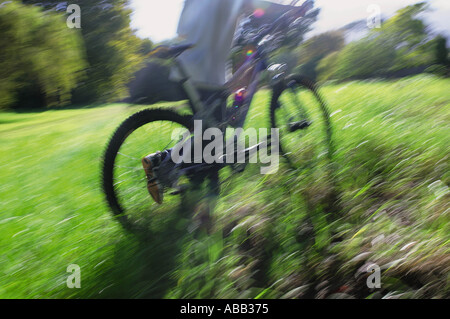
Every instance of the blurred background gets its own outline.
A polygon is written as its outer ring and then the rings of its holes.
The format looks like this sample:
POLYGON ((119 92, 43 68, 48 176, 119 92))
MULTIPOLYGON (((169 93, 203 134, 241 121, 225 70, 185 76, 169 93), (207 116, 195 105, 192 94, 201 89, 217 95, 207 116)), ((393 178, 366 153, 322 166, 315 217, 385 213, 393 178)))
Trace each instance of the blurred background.
MULTIPOLYGON (((0 215, 0 298, 382 298, 449 298, 449 218, 450 72, 448 41, 450 34, 450 3, 445 0, 416 1, 412 0, 319 1, 287 39, 283 47, 272 53, 271 61, 286 63, 289 71, 299 73, 322 84, 321 91, 331 111, 336 151, 334 159, 336 188, 331 189, 329 177, 320 168, 293 173, 285 164, 276 176, 253 178, 258 167, 229 178, 214 212, 214 232, 197 237, 185 232, 190 219, 168 214, 167 223, 156 224, 152 230, 156 236, 139 238, 124 232, 110 214, 100 189, 100 162, 105 145, 116 127, 128 116, 145 106, 133 106, 125 103, 131 91, 145 89, 149 104, 172 106, 161 79, 169 76, 170 68, 166 61, 147 57, 156 45, 177 43, 176 28, 184 0, 93 0, 67 1, 13 0, 0 2, 0 201, 2 208, 0 215), (69 289, 66 285, 68 264, 77 264, 81 266, 82 289, 69 289), (375 263, 381 268, 381 288, 367 288, 367 265, 375 263), (68 22, 78 21, 66 9, 71 3, 81 7, 80 28, 70 28, 68 22), (339 205, 329 204, 331 190, 339 205)), ((268 124, 269 78, 264 78, 247 124, 258 127, 268 124)), ((232 63, 238 64, 244 52, 237 44, 229 58, 232 63)))

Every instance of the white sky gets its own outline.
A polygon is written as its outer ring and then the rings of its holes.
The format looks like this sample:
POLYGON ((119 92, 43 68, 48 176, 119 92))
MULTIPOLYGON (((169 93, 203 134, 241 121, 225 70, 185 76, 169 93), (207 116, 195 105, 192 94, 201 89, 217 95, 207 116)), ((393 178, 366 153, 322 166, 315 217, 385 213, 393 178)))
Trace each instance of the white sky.
MULTIPOLYGON (((179 17, 183 6, 184 0, 131 0, 131 5, 134 12, 132 16, 132 27, 136 29, 138 36, 145 38, 147 37, 156 42, 172 38, 176 35, 176 29, 179 17)), ((316 0, 316 6, 322 9, 318 20, 315 24, 313 33, 320 33, 332 29, 336 29, 356 20, 365 19, 371 14, 366 11, 370 4, 375 4, 380 6, 382 16, 390 16, 397 10, 402 7, 419 2, 419 0, 316 0)), ((427 17, 433 28, 438 31, 444 30, 450 37, 450 0, 427 0, 434 9, 427 17)))

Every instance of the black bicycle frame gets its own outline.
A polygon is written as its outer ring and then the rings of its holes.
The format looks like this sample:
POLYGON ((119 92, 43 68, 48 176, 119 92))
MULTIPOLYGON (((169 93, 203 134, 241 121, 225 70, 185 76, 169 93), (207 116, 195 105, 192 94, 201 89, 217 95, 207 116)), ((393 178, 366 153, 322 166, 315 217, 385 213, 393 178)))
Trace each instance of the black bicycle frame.
MULTIPOLYGON (((267 68, 266 56, 258 48, 242 65, 235 73, 229 82, 222 87, 210 87, 218 92, 224 92, 227 96, 232 93, 229 88, 240 79, 240 78, 249 68, 253 68, 252 75, 249 82, 248 88, 241 107, 235 115, 228 118, 219 123, 213 116, 207 116, 214 113, 214 109, 209 112, 204 112, 205 108, 204 101, 202 101, 196 86, 191 81, 181 63, 178 60, 176 63, 183 78, 180 81, 190 102, 193 107, 194 116, 205 123, 205 128, 217 126, 223 127, 223 132, 228 125, 237 128, 242 128, 248 113, 253 98, 258 89, 258 85, 261 72, 267 68)), ((181 174, 191 173, 195 173, 214 168, 222 168, 228 165, 225 159, 222 163, 216 163, 208 164, 204 163, 185 166, 183 165, 177 165, 181 174)), ((269 135, 266 143, 261 143, 242 150, 246 162, 249 158, 256 151, 267 147, 271 147, 271 139, 269 135)), ((229 144, 235 144, 239 136, 239 131, 229 141, 225 141, 224 148, 229 144)), ((237 152, 236 150, 233 154, 225 154, 234 156, 237 152)))
MULTIPOLYGON (((285 13, 270 25, 266 26, 265 33, 258 35, 256 49, 238 69, 224 86, 203 86, 203 88, 210 90, 215 91, 219 94, 223 93, 222 98, 226 99, 229 95, 233 93, 232 89, 243 75, 250 69, 253 68, 252 73, 242 105, 234 116, 224 119, 220 122, 212 116, 215 110, 207 107, 202 99, 196 84, 190 78, 188 73, 180 61, 176 59, 174 62, 181 75, 180 83, 184 90, 189 100, 195 118, 202 120, 206 128, 220 126, 223 132, 228 125, 237 128, 242 128, 246 119, 253 98, 258 89, 258 85, 261 72, 267 68, 267 55, 262 44, 264 38, 279 28, 287 25, 286 20, 289 13, 285 13)), ((203 163, 190 165, 181 169, 181 171, 186 173, 196 172, 215 167, 220 168, 226 166, 227 164, 214 163, 210 164, 203 163)), ((271 139, 269 135, 267 142, 252 146, 244 150, 244 157, 247 161, 251 153, 264 147, 271 147, 271 139)), ((308 0, 302 7, 298 7, 298 12, 305 12, 311 4, 308 0)), ((227 141, 223 144, 233 143, 234 144, 239 136, 235 135, 232 141, 227 141)), ((293 0, 294 4, 298 0, 293 0)))

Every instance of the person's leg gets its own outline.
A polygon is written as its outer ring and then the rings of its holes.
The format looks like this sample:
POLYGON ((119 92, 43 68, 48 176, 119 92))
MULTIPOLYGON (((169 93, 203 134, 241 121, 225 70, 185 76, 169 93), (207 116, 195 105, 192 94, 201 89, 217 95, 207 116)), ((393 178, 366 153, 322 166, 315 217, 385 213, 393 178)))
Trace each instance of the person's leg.
MULTIPOLYGON (((163 174, 167 174, 171 167, 176 167, 171 157, 171 149, 167 149, 148 155, 142 159, 142 163, 147 176, 147 187, 150 194, 157 203, 161 204, 163 200, 162 188, 160 184, 161 180, 165 180, 163 174)), ((210 181, 207 187, 209 192, 210 190, 216 192, 218 188, 218 174, 216 170, 215 172, 199 173, 195 176, 191 176, 190 178, 193 185, 192 189, 197 190, 206 178, 210 181)), ((210 103, 217 103, 217 99, 221 99, 221 95, 220 92, 214 91, 203 91, 200 91, 202 101, 204 101, 206 107, 210 107, 210 103)), ((224 109, 226 106, 226 101, 224 98, 215 110, 213 115, 218 123, 221 122, 224 109)), ((182 163, 181 168, 188 168, 193 165, 199 165, 195 163, 191 157, 191 163, 182 163)), ((193 136, 190 140, 191 146, 191 156, 194 155, 194 140, 193 136)), ((207 197, 217 197, 217 194, 211 195, 211 192, 207 197)), ((182 146, 180 155, 183 156, 182 152, 184 148, 182 146)), ((205 147, 204 140, 203 142, 202 148, 205 147)), ((177 91, 178 87, 172 87, 177 91)), ((189 142, 188 140, 183 143, 189 142)))

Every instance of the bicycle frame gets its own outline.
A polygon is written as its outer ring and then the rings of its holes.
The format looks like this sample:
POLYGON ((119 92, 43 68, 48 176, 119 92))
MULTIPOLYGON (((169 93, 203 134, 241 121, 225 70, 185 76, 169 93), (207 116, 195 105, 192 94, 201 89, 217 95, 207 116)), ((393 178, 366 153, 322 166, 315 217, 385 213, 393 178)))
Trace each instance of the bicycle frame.
POLYGON ((257 90, 257 86, 259 82, 259 74, 266 69, 266 59, 260 59, 260 53, 257 49, 239 68, 235 73, 229 82, 228 82, 223 86, 210 86, 202 85, 202 89, 207 89, 227 96, 233 93, 231 89, 235 84, 248 69, 254 67, 253 73, 248 88, 248 92, 244 99, 243 105, 245 106, 243 117, 240 116, 241 121, 234 122, 234 120, 230 118, 221 123, 218 123, 211 118, 204 116, 214 112, 214 110, 208 109, 204 101, 201 100, 200 94, 198 88, 190 78, 181 61, 175 60, 174 62, 181 76, 181 80, 179 81, 187 96, 191 106, 193 113, 205 121, 209 127, 216 126, 219 124, 231 124, 235 127, 241 127, 245 121, 248 108, 257 90))
MULTIPOLYGON (((231 79, 223 86, 210 86, 212 87, 203 86, 204 89, 208 89, 216 92, 221 98, 226 100, 229 95, 233 94, 233 88, 236 88, 239 81, 249 70, 252 72, 242 104, 236 114, 230 117, 225 116, 220 122, 212 116, 216 109, 205 105, 205 101, 202 101, 198 86, 191 80, 189 75, 181 61, 175 59, 174 64, 178 69, 181 78, 180 83, 188 98, 194 117, 203 121, 206 128, 213 127, 220 127, 223 132, 229 126, 236 128, 242 128, 245 122, 252 101, 254 96, 257 91, 261 73, 267 69, 267 55, 264 50, 263 39, 285 22, 284 20, 288 13, 286 13, 275 21, 267 28, 266 33, 261 35, 254 52, 248 55, 246 60, 233 75, 231 79)), ((193 171, 196 172, 209 168, 221 168, 228 164, 222 164, 215 163, 211 164, 196 164, 180 169, 185 173, 193 171)), ((243 150, 245 159, 248 160, 250 153, 255 151, 264 147, 271 147, 271 137, 269 136, 267 142, 255 145, 243 150)), ((308 0, 303 6, 298 8, 298 12, 305 13, 311 3, 308 0)), ((239 135, 235 135, 233 141, 226 141, 225 144, 231 143, 235 143, 239 135)), ((222 110, 222 114, 224 114, 226 110, 222 110)), ((298 2, 294 0, 293 3, 298 2)))
MULTIPOLYGON (((206 107, 196 86, 191 79, 182 62, 176 59, 174 61, 175 65, 178 69, 181 76, 180 83, 186 94, 190 103, 194 115, 206 122, 206 126, 212 127, 221 124, 222 128, 230 124, 234 127, 242 127, 245 121, 252 99, 258 88, 259 78, 260 73, 267 68, 267 57, 263 47, 265 37, 276 31, 289 25, 286 21, 293 17, 296 19, 305 15, 307 11, 312 7, 314 0, 307 0, 303 5, 287 12, 274 21, 272 24, 266 26, 265 32, 256 36, 255 43, 257 43, 256 50, 249 55, 247 59, 234 74, 232 78, 222 87, 210 87, 210 89, 215 90, 219 93, 221 92, 228 96, 233 93, 232 89, 236 84, 242 75, 251 68, 254 67, 252 76, 247 87, 248 92, 243 101, 243 107, 236 118, 225 119, 223 123, 217 123, 208 115, 214 112, 206 107), (296 14, 289 16, 293 11, 296 14)), ((294 6, 299 0, 293 0, 290 5, 294 6)))
MULTIPOLYGON (((216 91, 220 95, 225 95, 218 98, 224 98, 233 93, 231 88, 235 85, 244 74, 250 70, 252 74, 248 84, 246 93, 241 106, 236 114, 217 122, 212 115, 216 109, 207 110, 205 102, 201 100, 199 92, 196 85, 192 82, 180 61, 175 62, 182 77, 181 83, 189 100, 195 118, 201 120, 205 123, 205 128, 214 127, 220 127, 223 132, 229 126, 236 128, 242 128, 246 119, 250 106, 254 96, 257 91, 261 73, 267 68, 267 60, 264 53, 258 47, 238 69, 230 80, 223 87, 210 87, 209 89, 216 91)), ((193 164, 183 168, 182 165, 177 165, 180 174, 195 173, 213 168, 220 169, 230 164, 222 163, 216 163, 208 164, 204 163, 198 164, 193 164)), ((252 153, 263 148, 271 147, 271 138, 269 135, 266 143, 260 143, 239 151, 244 153, 243 156, 247 162, 252 153)), ((241 131, 239 131, 229 140, 225 141, 224 145, 226 149, 228 144, 235 143, 241 131)), ((233 155, 240 154, 236 149, 233 155)))

